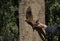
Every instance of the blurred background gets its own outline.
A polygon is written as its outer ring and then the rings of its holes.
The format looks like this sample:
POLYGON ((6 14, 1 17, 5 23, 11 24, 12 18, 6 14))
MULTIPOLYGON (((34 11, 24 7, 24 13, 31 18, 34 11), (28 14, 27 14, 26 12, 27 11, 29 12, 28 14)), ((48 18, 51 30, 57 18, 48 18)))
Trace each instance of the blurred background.
MULTIPOLYGON (((50 26, 54 26, 55 27, 60 26, 60 0, 45 0, 45 9, 46 13, 45 11, 46 20, 46 24, 50 26)), ((56 36, 49 33, 47 33, 47 41, 58 41, 58 37, 60 36, 56 36)))
MULTIPOLYGON (((18 10, 19 6, 18 8, 19 4, 18 6, 19 3, 18 0, 0 0, 0 41, 19 41, 19 17, 18 10)), ((46 24, 52 26, 59 26, 60 24, 60 0, 45 0, 45 14, 46 18, 45 16, 46 20, 46 24)), ((46 36, 47 41, 57 41, 58 40, 58 36, 53 35, 49 33, 47 33, 47 38, 46 36)))
POLYGON ((19 25, 18 14, 18 0, 0 0, 0 41, 18 41, 19 37, 18 39, 18 29, 19 25))

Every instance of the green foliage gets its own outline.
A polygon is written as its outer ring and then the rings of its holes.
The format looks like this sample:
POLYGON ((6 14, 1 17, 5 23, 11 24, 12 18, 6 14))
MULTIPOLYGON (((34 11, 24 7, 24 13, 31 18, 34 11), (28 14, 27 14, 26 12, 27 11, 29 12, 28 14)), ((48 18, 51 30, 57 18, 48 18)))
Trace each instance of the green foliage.
MULTIPOLYGON (((18 4, 17 1, 19 0, 0 0, 0 41, 18 41, 18 27, 16 23, 16 21, 15 12, 19 10, 16 9, 18 9, 18 5, 17 7, 18 4)), ((17 13, 16 12, 16 14, 17 14, 17 13)))
MULTIPOLYGON (((60 0, 46 0, 46 5, 45 3, 46 7, 46 24, 52 26, 59 26, 60 24, 60 0)), ((58 36, 52 35, 49 33, 47 33, 48 35, 47 34, 48 38, 47 37, 48 41, 57 41, 58 40, 58 36)))
POLYGON ((46 0, 46 21, 48 25, 51 25, 56 26, 60 25, 60 5, 59 0, 46 0))

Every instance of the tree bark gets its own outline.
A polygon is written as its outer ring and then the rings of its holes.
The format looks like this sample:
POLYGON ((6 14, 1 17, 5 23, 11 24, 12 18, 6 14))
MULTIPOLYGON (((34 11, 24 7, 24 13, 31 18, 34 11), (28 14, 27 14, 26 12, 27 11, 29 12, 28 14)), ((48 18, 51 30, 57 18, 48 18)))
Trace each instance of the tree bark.
POLYGON ((32 27, 33 26, 31 26, 25 21, 26 19, 26 13, 28 8, 30 7, 31 8, 31 12, 33 13, 31 13, 33 17, 34 22, 35 21, 39 19, 41 21, 39 22, 45 23, 45 4, 44 0, 21 0, 19 3, 19 38, 20 40, 18 41, 44 41, 40 38, 42 37, 40 36, 38 31, 34 29, 34 32, 32 27))

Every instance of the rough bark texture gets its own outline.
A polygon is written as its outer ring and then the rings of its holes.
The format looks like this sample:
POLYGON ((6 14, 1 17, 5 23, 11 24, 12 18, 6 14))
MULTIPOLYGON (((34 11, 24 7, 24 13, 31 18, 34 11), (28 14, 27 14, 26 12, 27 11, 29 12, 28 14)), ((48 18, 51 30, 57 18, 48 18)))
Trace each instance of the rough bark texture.
POLYGON ((40 36, 36 30, 33 31, 32 27, 28 24, 25 22, 26 18, 26 14, 28 6, 29 7, 31 7, 31 11, 33 16, 34 21, 36 21, 38 19, 41 21, 39 22, 45 23, 45 5, 44 0, 21 0, 19 3, 19 37, 20 41, 42 41, 42 40, 40 36))

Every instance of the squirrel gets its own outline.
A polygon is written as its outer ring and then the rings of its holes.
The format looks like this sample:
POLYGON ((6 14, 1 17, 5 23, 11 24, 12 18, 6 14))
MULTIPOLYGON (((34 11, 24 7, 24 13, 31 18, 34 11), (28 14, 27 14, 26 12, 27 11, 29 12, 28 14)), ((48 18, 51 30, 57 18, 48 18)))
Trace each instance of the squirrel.
POLYGON ((29 7, 26 13, 26 20, 25 21, 34 28, 35 28, 37 24, 36 24, 39 20, 36 21, 36 23, 33 19, 33 16, 31 10, 31 8, 29 7))
POLYGON ((33 19, 33 15, 32 14, 30 6, 29 8, 27 8, 26 16, 26 20, 25 21, 30 25, 33 27, 34 27, 35 23, 33 19))

